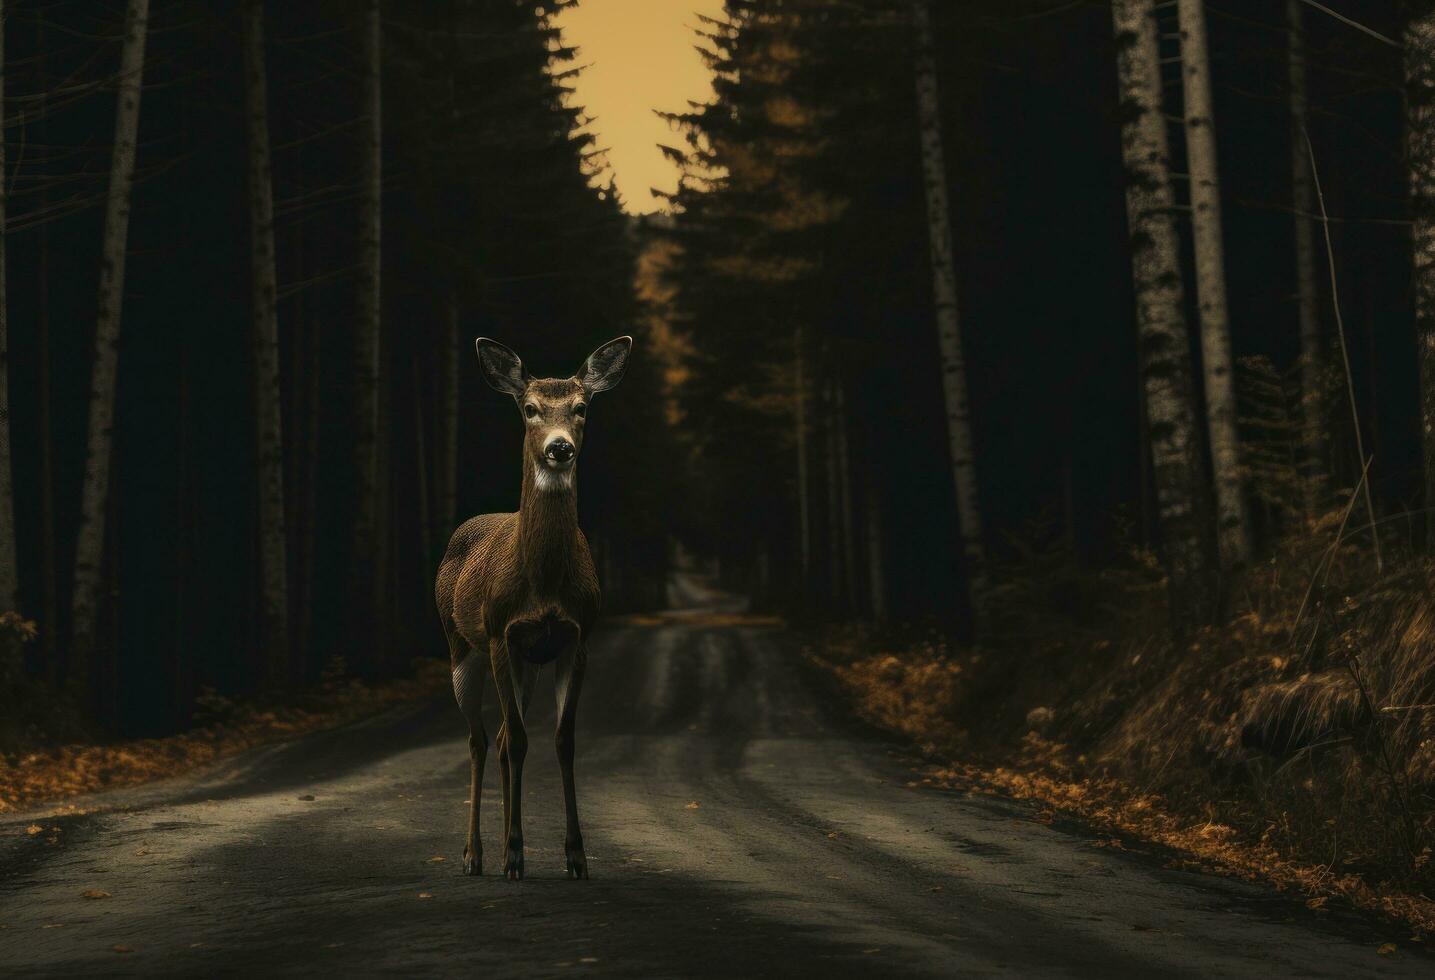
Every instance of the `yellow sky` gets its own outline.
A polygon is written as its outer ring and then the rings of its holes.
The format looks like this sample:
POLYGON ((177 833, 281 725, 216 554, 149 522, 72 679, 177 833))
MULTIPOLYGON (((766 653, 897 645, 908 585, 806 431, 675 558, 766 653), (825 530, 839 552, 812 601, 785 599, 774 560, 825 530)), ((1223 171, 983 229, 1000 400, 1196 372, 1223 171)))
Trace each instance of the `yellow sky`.
POLYGON ((567 43, 580 47, 577 64, 589 66, 576 80, 576 99, 596 120, 590 128, 597 136, 599 146, 608 148, 607 161, 629 212, 644 213, 661 208, 649 191, 652 186, 671 192, 676 187, 678 171, 657 149, 656 143, 683 146, 682 137, 652 113, 654 108, 672 111, 684 110, 688 100, 705 101, 711 96, 710 75, 694 48, 698 39, 692 30, 699 25, 696 14, 719 16, 723 0, 583 0, 578 6, 562 12, 556 19, 567 43))

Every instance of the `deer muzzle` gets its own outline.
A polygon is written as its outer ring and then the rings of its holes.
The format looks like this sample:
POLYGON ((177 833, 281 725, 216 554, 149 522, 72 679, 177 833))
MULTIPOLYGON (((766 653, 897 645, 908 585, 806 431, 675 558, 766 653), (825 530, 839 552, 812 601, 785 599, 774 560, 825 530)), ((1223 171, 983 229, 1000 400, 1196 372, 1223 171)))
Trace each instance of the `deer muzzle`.
POLYGON ((572 442, 562 435, 551 438, 544 446, 544 457, 549 461, 555 464, 562 465, 569 463, 573 460, 576 454, 576 449, 572 442))

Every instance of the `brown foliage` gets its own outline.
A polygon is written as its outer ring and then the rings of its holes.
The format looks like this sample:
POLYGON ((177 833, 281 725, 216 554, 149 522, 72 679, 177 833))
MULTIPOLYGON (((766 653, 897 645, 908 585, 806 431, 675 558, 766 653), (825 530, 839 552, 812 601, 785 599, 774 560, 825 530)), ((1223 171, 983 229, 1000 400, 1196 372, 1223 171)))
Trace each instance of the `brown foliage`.
POLYGON ((285 740, 302 734, 341 726, 407 702, 434 696, 448 688, 449 672, 439 660, 416 660, 414 676, 375 685, 337 676, 341 671, 330 671, 324 684, 299 705, 238 704, 215 698, 206 703, 213 720, 200 728, 168 738, 137 740, 112 744, 69 744, 45 751, 0 755, 0 813, 22 809, 41 802, 177 776, 253 747, 285 740))
POLYGON ((1335 519, 1318 522, 1245 577, 1237 616, 1180 644, 1162 638, 1162 584, 1148 555, 1097 572, 1048 555, 1030 554, 1000 577, 1008 583, 997 597, 998 628, 983 649, 952 648, 937 640, 832 633, 809 651, 840 678, 865 716, 947 758, 982 759, 985 764, 943 765, 928 775, 934 781, 964 783, 1045 802, 1106 826, 1151 839, 1230 872, 1258 876, 1316 897, 1337 895, 1435 932, 1435 882, 1429 860, 1435 827, 1435 571, 1413 559, 1379 578, 1365 548, 1335 539, 1335 519))

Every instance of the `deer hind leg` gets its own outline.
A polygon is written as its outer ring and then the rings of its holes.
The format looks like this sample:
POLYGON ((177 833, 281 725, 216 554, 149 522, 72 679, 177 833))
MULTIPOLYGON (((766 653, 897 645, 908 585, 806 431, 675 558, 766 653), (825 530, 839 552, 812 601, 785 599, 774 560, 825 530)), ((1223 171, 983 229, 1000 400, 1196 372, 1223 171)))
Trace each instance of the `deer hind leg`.
MULTIPOLYGON (((463 853, 463 873, 467 875, 482 875, 482 846, 479 825, 480 804, 488 741, 481 714, 481 707, 485 672, 478 656, 464 645, 459 651, 462 656, 453 672, 453 687, 458 704, 468 723, 471 769, 470 806, 465 847, 463 853)), ((455 634, 450 634, 450 644, 464 644, 455 634)))
POLYGON ((523 717, 532 695, 538 668, 518 658, 510 658, 500 644, 495 644, 493 667, 503 718, 498 738, 498 749, 503 786, 506 836, 505 875, 509 880, 521 880, 524 873, 524 863, 522 823, 522 773, 528 742, 523 717))
POLYGON ((586 650, 580 645, 576 644, 559 658, 555 673, 555 690, 557 702, 557 724, 555 740, 563 787, 566 818, 566 833, 564 845, 566 871, 570 879, 585 879, 589 878, 576 801, 573 766, 575 750, 575 735, 576 715, 586 664, 586 650))

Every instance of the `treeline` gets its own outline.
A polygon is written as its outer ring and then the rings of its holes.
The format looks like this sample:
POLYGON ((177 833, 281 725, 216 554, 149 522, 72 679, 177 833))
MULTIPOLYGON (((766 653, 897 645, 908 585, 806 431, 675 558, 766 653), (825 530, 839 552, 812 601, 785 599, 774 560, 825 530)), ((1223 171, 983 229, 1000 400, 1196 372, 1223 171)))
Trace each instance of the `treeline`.
POLYGON ((687 527, 687 537, 720 554, 727 577, 767 602, 827 616, 945 617, 979 633, 989 601, 1016 562, 1054 553, 1088 565, 1149 545, 1163 560, 1176 628, 1216 622, 1239 605, 1241 574, 1274 543, 1350 507, 1349 532, 1377 545, 1418 545, 1432 498, 1430 296, 1429 230, 1434 7, 1350 2, 1336 11, 1294 0, 1253 5, 1141 0, 945 4, 919 0, 733 0, 699 32, 717 79, 715 100, 669 117, 685 139, 669 151, 686 169, 665 237, 672 296, 665 316, 691 347, 682 419, 704 512, 719 518, 687 527))
MULTIPOLYGON (((641 331, 633 285, 637 242, 616 193, 593 178, 601 153, 571 97, 574 53, 551 22, 565 4, 483 0, 290 4, 127 1, 127 7, 5 2, 6 294, 8 414, 0 428, 14 491, 0 497, 0 605, 37 632, 7 669, 8 704, 38 730, 66 711, 128 733, 164 731, 187 722, 206 688, 224 695, 296 689, 334 670, 383 677, 443 648, 432 606, 432 576, 452 528, 467 515, 517 506, 520 425, 476 375, 471 339, 490 334, 517 348, 537 373, 566 374, 602 339, 641 331)), ((612 609, 660 600, 666 556, 667 452, 657 368, 637 357, 620 397, 595 416, 579 499, 612 609)))

